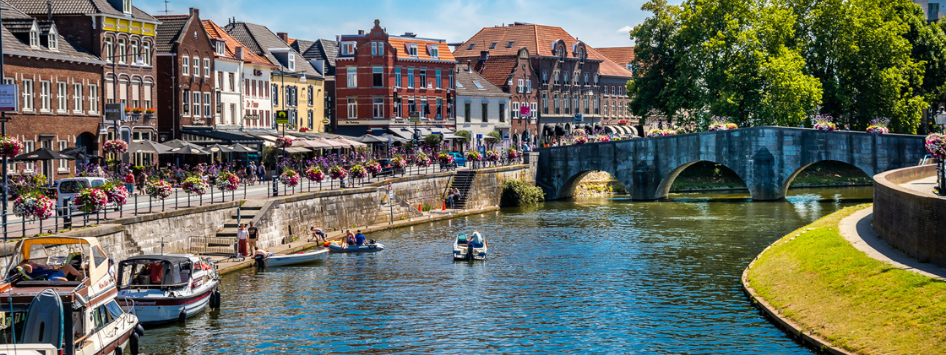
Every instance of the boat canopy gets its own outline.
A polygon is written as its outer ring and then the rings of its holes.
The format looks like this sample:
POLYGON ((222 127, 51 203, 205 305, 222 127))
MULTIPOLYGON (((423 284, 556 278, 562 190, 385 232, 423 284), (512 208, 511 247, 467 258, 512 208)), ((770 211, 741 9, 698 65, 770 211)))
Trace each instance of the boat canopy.
POLYGON ((191 273, 195 263, 199 263, 199 259, 196 261, 188 256, 174 255, 140 255, 119 262, 119 288, 134 287, 164 287, 186 285, 190 280, 191 273))

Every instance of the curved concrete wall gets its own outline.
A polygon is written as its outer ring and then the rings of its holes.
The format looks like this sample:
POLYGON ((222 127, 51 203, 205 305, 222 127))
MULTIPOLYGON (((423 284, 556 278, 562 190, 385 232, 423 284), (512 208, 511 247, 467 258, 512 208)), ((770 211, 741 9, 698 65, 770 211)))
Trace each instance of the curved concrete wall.
POLYGON ((875 176, 873 222, 873 226, 878 235, 890 244, 921 262, 929 262, 946 268, 946 197, 938 196, 931 193, 923 193, 905 188, 899 184, 935 175, 935 164, 892 170, 875 176))

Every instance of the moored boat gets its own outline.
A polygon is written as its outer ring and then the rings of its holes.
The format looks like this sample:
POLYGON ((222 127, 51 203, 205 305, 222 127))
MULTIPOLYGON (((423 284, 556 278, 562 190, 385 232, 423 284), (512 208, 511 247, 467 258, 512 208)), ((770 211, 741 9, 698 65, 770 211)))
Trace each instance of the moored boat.
MULTIPOLYGON (((7 345, 17 338, 16 350, 5 354, 49 354, 50 347, 55 349, 53 353, 86 355, 122 353, 127 349, 130 354, 138 355, 138 340, 144 333, 136 316, 122 309, 116 300, 117 290, 115 279, 109 272, 109 259, 95 238, 67 237, 58 236, 29 238, 18 242, 16 254, 11 257, 7 277, 0 286, 0 308, 8 322, 0 326, 0 337, 7 345)), ((0 346, 12 350, 12 346, 0 346)))
POLYGON ((181 322, 209 307, 220 308, 220 294, 217 290, 219 276, 209 262, 190 254, 170 254, 168 255, 141 255, 121 261, 118 267, 119 299, 127 300, 126 305, 134 310, 140 321, 146 324, 156 324, 176 321, 181 322))
POLYGON ((453 246, 453 255, 455 260, 485 260, 488 253, 488 243, 485 242, 480 246, 473 243, 468 239, 466 234, 459 234, 454 241, 453 246))
POLYGON ((384 249, 384 245, 379 243, 371 243, 360 245, 350 245, 344 246, 339 243, 331 243, 328 247, 331 252, 348 253, 373 252, 380 251, 384 249))
POLYGON ((262 267, 276 267, 312 263, 325 260, 329 251, 325 249, 324 249, 314 251, 302 252, 294 254, 280 255, 271 255, 267 256, 259 255, 255 256, 257 266, 262 267))

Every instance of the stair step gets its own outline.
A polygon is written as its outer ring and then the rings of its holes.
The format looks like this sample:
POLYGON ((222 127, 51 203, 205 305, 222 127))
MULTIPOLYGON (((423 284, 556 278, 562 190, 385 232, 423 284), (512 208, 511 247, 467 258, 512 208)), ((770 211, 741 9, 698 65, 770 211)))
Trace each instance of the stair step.
POLYGON ((231 247, 201 247, 193 247, 189 248, 190 253, 199 255, 208 254, 233 254, 235 250, 231 247))
POLYGON ((262 210, 262 207, 260 206, 244 206, 239 209, 243 211, 252 210, 257 211, 262 210))

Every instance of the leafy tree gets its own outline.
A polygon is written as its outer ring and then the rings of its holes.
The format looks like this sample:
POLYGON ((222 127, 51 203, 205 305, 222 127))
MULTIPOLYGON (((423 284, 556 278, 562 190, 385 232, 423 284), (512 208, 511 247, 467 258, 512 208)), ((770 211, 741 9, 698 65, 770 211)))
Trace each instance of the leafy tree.
POLYGON ((487 134, 487 135, 483 137, 484 142, 487 146, 488 149, 492 149, 493 146, 498 143, 502 140, 502 133, 498 131, 492 131, 487 134))
POLYGON ((425 145, 432 147, 439 145, 442 141, 442 135, 436 134, 429 134, 423 138, 423 141, 425 145))
POLYGON ((636 115, 642 117, 641 124, 646 124, 647 117, 651 115, 662 115, 670 123, 679 110, 690 107, 686 103, 691 102, 688 78, 677 74, 678 62, 681 56, 675 42, 680 25, 678 19, 679 7, 666 4, 666 0, 651 0, 644 4, 641 9, 655 14, 630 31, 630 37, 635 43, 635 61, 631 63, 633 78, 627 85, 630 99, 629 110, 636 115))
POLYGON ((460 145, 460 152, 463 153, 463 148, 466 144, 472 140, 472 135, 470 131, 464 130, 460 130, 455 132, 455 136, 461 137, 454 140, 460 145))

